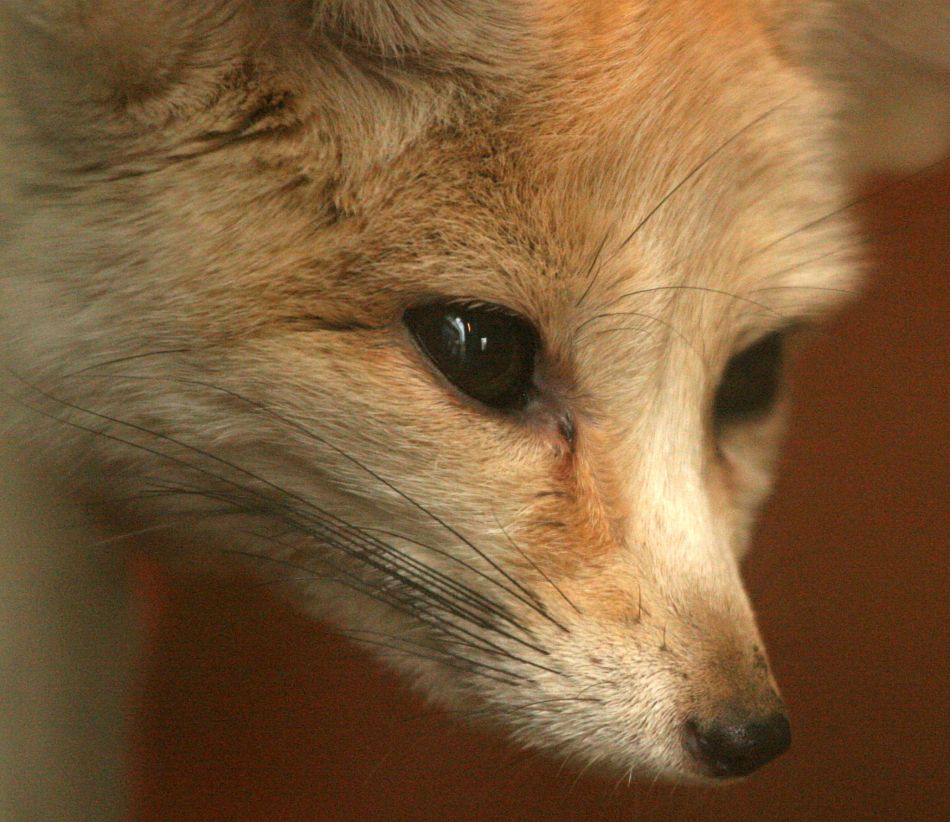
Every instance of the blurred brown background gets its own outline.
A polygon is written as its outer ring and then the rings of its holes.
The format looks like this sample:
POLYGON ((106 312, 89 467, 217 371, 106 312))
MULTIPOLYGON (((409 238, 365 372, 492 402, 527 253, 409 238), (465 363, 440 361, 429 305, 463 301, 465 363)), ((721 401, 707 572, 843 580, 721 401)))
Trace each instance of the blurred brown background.
POLYGON ((779 489, 764 518, 746 575, 793 719, 793 750, 743 784, 717 789, 614 784, 519 751, 426 707, 366 657, 290 610, 251 582, 176 580, 158 635, 136 730, 137 820, 301 822, 357 820, 585 820, 950 820, 950 574, 948 570, 948 389, 950 385, 950 169, 892 186, 860 207, 873 236, 872 255, 878 269, 863 300, 844 313, 802 359, 797 380, 798 404, 779 489))

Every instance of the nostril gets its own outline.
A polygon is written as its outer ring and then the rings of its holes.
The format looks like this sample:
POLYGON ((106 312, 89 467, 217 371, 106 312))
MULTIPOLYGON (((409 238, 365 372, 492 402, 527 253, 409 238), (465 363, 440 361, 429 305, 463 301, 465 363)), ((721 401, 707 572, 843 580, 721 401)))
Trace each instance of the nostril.
POLYGON ((764 719, 748 720, 721 719, 706 725, 690 719, 686 724, 686 746, 694 757, 703 765, 710 775, 720 778, 736 777, 748 774, 775 758, 787 750, 791 742, 790 724, 784 714, 776 713, 764 719))

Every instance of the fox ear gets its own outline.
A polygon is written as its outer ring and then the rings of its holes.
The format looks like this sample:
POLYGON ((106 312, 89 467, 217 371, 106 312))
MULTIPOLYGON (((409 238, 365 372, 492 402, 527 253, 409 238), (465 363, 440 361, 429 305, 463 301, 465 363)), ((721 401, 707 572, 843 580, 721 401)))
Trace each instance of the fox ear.
POLYGON ((793 0, 764 0, 784 43, 815 70, 822 81, 839 93, 842 132, 854 174, 920 169, 939 160, 950 150, 950 0, 818 0, 806 4, 793 0))
POLYGON ((6 62, 14 62, 22 69, 40 75, 60 77, 69 74, 88 94, 99 95, 157 89, 169 80, 174 68, 204 31, 219 24, 226 16, 226 4, 222 2, 189 3, 183 0, 27 0, 4 0, 0 20, 6 62))
POLYGON ((328 36, 347 50, 361 52, 372 58, 402 59, 436 68, 454 68, 501 72, 508 70, 523 46, 527 29, 522 24, 526 6, 525 0, 312 0, 310 6, 314 30, 328 36))
POLYGON ((36 124, 49 123, 48 130, 67 140, 73 134, 84 140, 101 125, 104 106, 110 114, 135 112, 154 125, 190 109, 197 110, 220 89, 221 77, 230 69, 233 74, 267 50, 276 66, 281 60, 302 65, 293 52, 329 65, 345 63, 348 70, 363 68, 373 76, 424 81, 451 77, 458 81, 491 73, 498 78, 511 76, 524 50, 528 27, 520 24, 526 0, 199 0, 0 0, 0 95, 11 94, 36 124))
POLYGON ((11 0, 2 0, 0 7, 0 93, 8 95, 51 140, 61 143, 80 142, 116 126, 123 113, 139 105, 152 106, 151 117, 157 123, 183 101, 170 99, 170 91, 187 80, 193 99, 201 95, 201 73, 193 68, 224 62, 229 41, 238 39, 233 0, 11 0))

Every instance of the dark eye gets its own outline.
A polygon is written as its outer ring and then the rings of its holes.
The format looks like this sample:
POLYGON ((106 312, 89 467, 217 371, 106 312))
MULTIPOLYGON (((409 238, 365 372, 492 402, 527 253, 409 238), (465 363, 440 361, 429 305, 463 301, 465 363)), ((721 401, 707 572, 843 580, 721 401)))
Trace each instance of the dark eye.
POLYGON ((774 405, 781 386, 785 332, 780 331, 770 334, 731 358, 728 363, 715 395, 713 410, 715 425, 720 427, 757 418, 766 414, 774 405))
POLYGON ((491 407, 506 410, 516 410, 524 407, 532 391, 536 356, 539 345, 537 332, 527 320, 499 306, 491 305, 470 306, 453 303, 432 303, 407 309, 403 320, 421 348, 446 378, 471 397, 491 407))

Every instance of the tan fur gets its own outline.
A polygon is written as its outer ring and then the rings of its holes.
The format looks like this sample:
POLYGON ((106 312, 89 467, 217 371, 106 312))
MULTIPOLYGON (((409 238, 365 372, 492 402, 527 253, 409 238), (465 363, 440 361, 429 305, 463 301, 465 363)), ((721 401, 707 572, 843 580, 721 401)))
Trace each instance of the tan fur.
POLYGON ((7 429, 87 499, 133 499, 132 514, 147 526, 187 518, 200 550, 260 554, 262 571, 286 574, 304 605, 364 639, 389 637, 384 656, 439 701, 503 708, 561 700, 507 720, 519 739, 625 769, 683 777, 697 773, 682 743, 683 722, 735 703, 763 712, 779 705, 737 566, 770 481, 782 414, 714 438, 708 409, 730 356, 771 330, 822 315, 854 287, 854 245, 841 182, 833 87, 802 67, 772 4, 757 2, 377 2, 189 3, 8 3, 3 10, 1 325, 21 406, 7 429), (545 405, 523 423, 481 411, 432 371, 401 323, 403 309, 437 294, 502 304, 534 320, 545 342, 545 405), (468 651, 505 674, 502 682, 437 661, 448 640, 430 625, 325 577, 384 592, 394 581, 334 551, 308 525, 315 516, 336 516, 509 610, 520 629, 481 634, 510 655, 468 651), (566 439, 557 422, 569 410, 577 440, 566 439))

